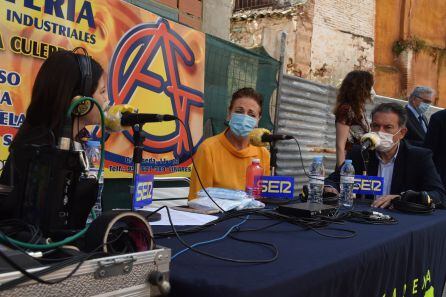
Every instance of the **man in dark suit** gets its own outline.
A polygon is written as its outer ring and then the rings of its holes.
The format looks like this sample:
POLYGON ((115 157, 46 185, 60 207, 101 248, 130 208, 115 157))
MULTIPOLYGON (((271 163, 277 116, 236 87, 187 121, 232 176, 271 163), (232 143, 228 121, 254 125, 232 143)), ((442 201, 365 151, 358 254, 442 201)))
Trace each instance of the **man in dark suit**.
MULTIPOLYGON (((427 149, 410 145, 403 139, 407 132, 406 124, 407 118, 406 110, 400 105, 396 103, 384 103, 377 106, 372 112, 372 117, 371 130, 379 135, 380 143, 376 150, 368 152, 369 160, 367 167, 367 174, 371 176, 379 176, 384 177, 384 191, 383 195, 374 201, 372 205, 376 207, 386 207, 390 205, 391 201, 404 191, 411 190, 419 192, 426 191, 433 201, 439 205, 446 205, 446 192, 434 165, 432 158, 432 153, 427 149)), ((348 154, 346 159, 351 159, 357 175, 364 173, 364 162, 361 155, 361 149, 359 146, 354 148, 348 154)), ((339 172, 335 172, 328 179, 339 181, 339 172)))
POLYGON ((407 127, 408 131, 405 138, 410 144, 419 146, 423 146, 425 137, 427 131, 428 121, 425 115, 426 112, 429 108, 433 101, 434 92, 431 88, 423 86, 418 86, 414 88, 414 89, 408 99, 409 103, 405 106, 407 113, 408 117, 407 122, 407 127))
POLYGON ((442 110, 432 115, 430 121, 427 132, 425 142, 426 147, 432 150, 433 154, 433 159, 444 185, 446 188, 446 110, 442 110))

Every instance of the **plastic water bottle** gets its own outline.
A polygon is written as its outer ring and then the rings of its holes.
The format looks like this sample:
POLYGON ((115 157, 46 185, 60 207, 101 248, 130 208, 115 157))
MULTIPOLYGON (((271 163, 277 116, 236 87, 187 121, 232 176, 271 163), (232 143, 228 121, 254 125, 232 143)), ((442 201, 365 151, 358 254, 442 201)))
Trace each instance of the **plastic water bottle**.
POLYGON ((340 172, 340 202, 344 207, 351 208, 353 205, 353 193, 352 193, 354 185, 355 170, 352 164, 352 160, 345 160, 344 164, 341 169, 340 172))
POLYGON ((259 177, 263 175, 263 169, 260 165, 260 159, 253 159, 251 164, 248 167, 246 173, 246 192, 250 198, 260 198, 261 194, 261 187, 257 184, 255 184, 256 177, 259 177))
MULTIPOLYGON (((98 178, 99 169, 100 165, 101 153, 100 141, 87 141, 86 145, 86 149, 85 149, 89 164, 89 168, 88 175, 91 178, 98 178)), ((102 212, 102 203, 101 196, 103 188, 104 182, 103 174, 102 173, 98 181, 98 193, 96 201, 93 210, 97 218, 102 212)), ((91 223, 93 220, 91 213, 87 219, 87 223, 91 223)))
POLYGON ((325 175, 325 171, 322 160, 322 157, 319 156, 314 158, 310 168, 310 174, 309 172, 310 177, 309 182, 309 196, 308 201, 314 203, 323 203, 323 199, 322 196, 323 192, 325 175))

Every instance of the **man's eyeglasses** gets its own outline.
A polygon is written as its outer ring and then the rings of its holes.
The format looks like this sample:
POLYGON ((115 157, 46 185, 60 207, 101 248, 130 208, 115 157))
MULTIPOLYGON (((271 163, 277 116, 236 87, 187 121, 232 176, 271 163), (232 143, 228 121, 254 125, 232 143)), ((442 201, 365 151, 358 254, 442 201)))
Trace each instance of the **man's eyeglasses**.
POLYGON ((425 103, 427 104, 431 104, 433 102, 429 100, 419 96, 414 95, 416 96, 413 96, 421 100, 425 103))

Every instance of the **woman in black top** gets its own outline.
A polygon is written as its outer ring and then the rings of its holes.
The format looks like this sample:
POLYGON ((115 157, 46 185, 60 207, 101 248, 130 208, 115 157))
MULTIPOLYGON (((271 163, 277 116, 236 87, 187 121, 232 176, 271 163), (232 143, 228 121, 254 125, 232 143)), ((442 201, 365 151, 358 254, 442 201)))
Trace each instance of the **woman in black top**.
MULTIPOLYGON (((13 179, 15 184, 24 177, 29 157, 19 151, 29 144, 49 144, 56 145, 66 119, 66 114, 71 103, 76 96, 94 97, 104 108, 108 103, 106 84, 106 77, 103 69, 99 63, 93 59, 85 56, 71 51, 61 50, 51 54, 41 67, 36 77, 33 87, 31 101, 26 113, 26 118, 13 140, 9 148, 10 154, 3 169, 0 179, 0 183, 4 185, 10 185, 13 179), (87 87, 85 87, 85 78, 81 68, 80 58, 88 62, 91 74, 87 87), (11 158, 13 162, 11 167, 11 158)), ((100 123, 100 113, 95 105, 82 114, 72 114, 72 135, 78 140, 89 135, 85 128, 88 125, 95 125, 100 123)), ((4 216, 9 204, 15 201, 0 202, 0 217, 4 216)))

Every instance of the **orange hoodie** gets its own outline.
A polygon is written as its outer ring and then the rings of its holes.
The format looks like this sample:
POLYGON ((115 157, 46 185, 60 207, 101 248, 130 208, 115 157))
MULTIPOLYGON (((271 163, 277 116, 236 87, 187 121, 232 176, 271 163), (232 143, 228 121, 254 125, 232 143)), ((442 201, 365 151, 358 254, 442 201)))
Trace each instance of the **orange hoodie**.
MULTIPOLYGON (((270 175, 270 155, 267 149, 263 147, 258 147, 250 145, 242 150, 237 150, 229 141, 226 137, 224 132, 207 139, 200 145, 194 157, 194 161, 198 172, 204 187, 214 187, 238 190, 245 190, 246 176, 247 167, 251 164, 253 158, 258 158, 264 171, 264 175, 270 175)), ((194 169, 192 169, 191 182, 189 193, 189 200, 195 199, 198 191, 202 189, 194 169)))

